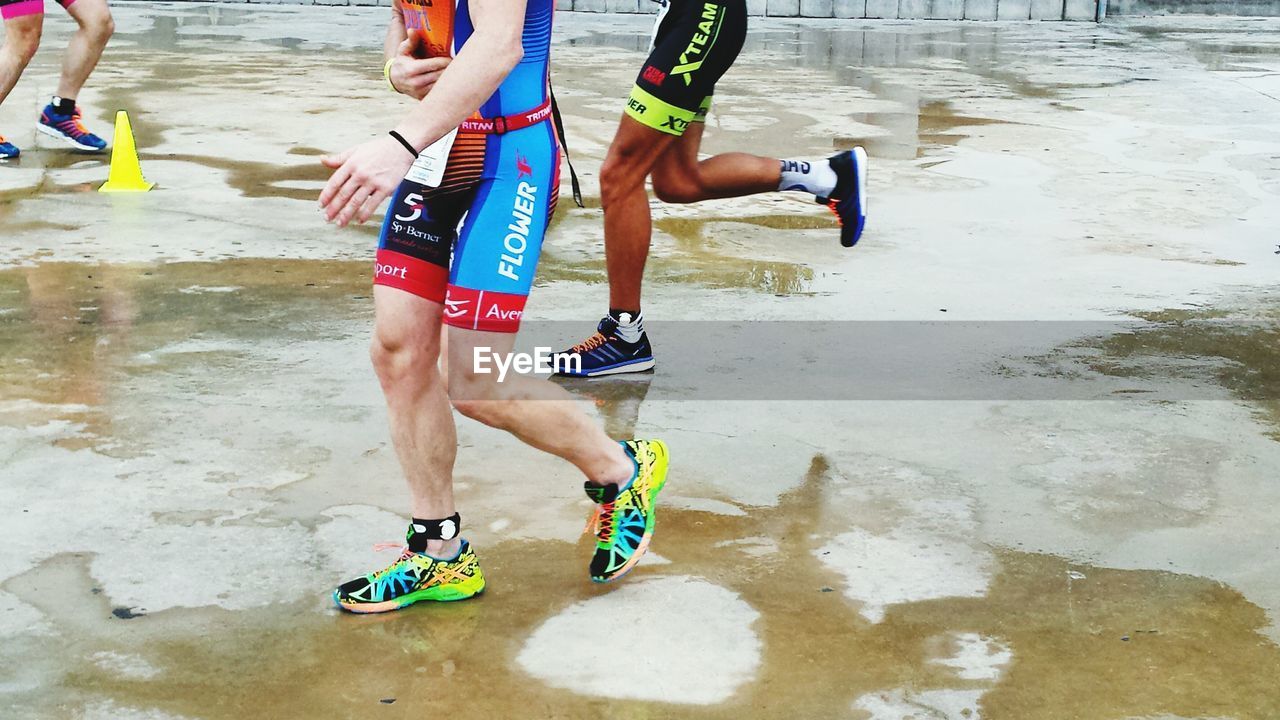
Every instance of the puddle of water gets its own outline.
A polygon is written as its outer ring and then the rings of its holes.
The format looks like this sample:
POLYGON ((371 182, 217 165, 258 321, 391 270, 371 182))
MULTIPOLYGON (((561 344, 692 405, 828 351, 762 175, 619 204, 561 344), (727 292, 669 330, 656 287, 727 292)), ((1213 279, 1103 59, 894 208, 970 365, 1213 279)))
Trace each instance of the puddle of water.
MULTIPOLYGON (((141 367, 135 357, 172 342, 204 333, 245 337, 300 337, 327 332, 312 319, 329 328, 334 319, 369 313, 369 267, 360 262, 273 260, 235 260, 218 263, 174 263, 159 265, 101 265, 46 263, 0 271, 0 403, 26 401, 55 408, 53 417, 88 423, 93 434, 107 435, 110 419, 99 412, 120 374, 164 370, 163 360, 141 367), (69 414, 56 408, 79 408, 69 414)), ((19 404, 18 411, 0 415, 20 426, 49 415, 50 410, 19 404)))
POLYGON ((968 116, 956 113, 948 101, 923 101, 915 112, 860 112, 851 114, 852 119, 860 123, 891 130, 891 135, 870 137, 836 136, 832 145, 837 149, 850 149, 861 144, 872 156, 894 158, 923 158, 932 154, 940 147, 954 146, 971 135, 956 131, 960 128, 999 124, 1012 124, 1007 121, 991 118, 968 116))
MULTIPOLYGON (((1280 714, 1280 689, 1267 679, 1280 676, 1280 649, 1259 636, 1266 614, 1229 587, 1200 578, 1155 571, 1108 570, 1032 553, 996 551, 997 572, 984 598, 940 599, 892 606, 881 623, 869 624, 839 591, 840 582, 815 555, 830 527, 826 487, 834 482, 826 458, 816 454, 803 483, 776 506, 729 516, 677 508, 665 508, 654 548, 670 565, 640 565, 634 579, 675 573, 700 577, 737 593, 762 616, 753 626, 764 647, 758 675, 722 705, 678 707, 681 718, 845 717, 858 697, 887 689, 991 688, 981 699, 981 717, 994 719, 1161 716, 1263 718, 1280 714), (958 632, 994 639, 1011 650, 1013 659, 995 684, 962 679, 937 657, 938 645, 958 632), (753 536, 776 540, 777 551, 762 553, 720 541, 753 536)), ((613 591, 586 583, 583 568, 589 543, 513 540, 478 549, 492 585, 483 597, 462 603, 424 606, 385 616, 353 617, 320 608, 324 588, 298 588, 299 602, 242 613, 208 609, 147 613, 145 608, 117 608, 94 591, 85 556, 62 556, 4 584, 4 589, 44 611, 66 640, 43 645, 33 662, 60 668, 57 686, 16 698, 39 711, 54 706, 68 711, 95 699, 208 719, 251 717, 416 717, 445 708, 456 718, 536 716, 649 718, 671 716, 675 707, 658 702, 590 698, 548 687, 517 670, 515 657, 536 627, 572 604, 613 591), (91 658, 104 651, 136 657, 159 673, 130 677, 91 658)), ((640 646, 663 618, 643 618, 633 631, 640 646)))
MULTIPOLYGON (((318 162, 291 165, 274 162, 256 162, 190 154, 170 154, 159 157, 174 161, 185 162, 226 172, 227 183, 247 198, 270 198, 283 197, 315 203, 319 195, 319 185, 329 180, 331 171, 318 162), (318 185, 314 188, 288 187, 284 183, 311 183, 318 185)), ((297 155, 319 155, 323 152, 290 152, 297 155)))
POLYGON ((1171 18, 1153 23, 1146 20, 1132 20, 1124 23, 1124 28, 1152 41, 1185 43, 1187 49, 1207 70, 1234 72, 1255 72, 1260 69, 1273 69, 1280 54, 1280 43, 1275 40, 1275 31, 1280 25, 1271 20, 1258 21, 1252 28, 1238 21, 1226 23, 1205 18, 1171 18))
MULTIPOLYGON (((313 339, 347 331, 349 319, 364 332, 373 319, 369 262, 266 259, 136 265, 47 263, 0 270, 0 404, 9 403, 0 420, 18 426, 55 419, 84 423, 90 439, 60 440, 62 446, 79 447, 110 434, 110 418, 103 409, 121 377, 161 371, 183 361, 179 355, 152 355, 156 349, 193 338, 277 339, 313 339)), ((673 253, 656 263, 658 279, 715 286, 760 288, 775 292, 797 292, 808 285, 813 271, 798 265, 737 258, 731 262, 691 240, 694 249, 673 253)), ((604 266, 547 261, 539 271, 542 281, 582 272, 602 279, 604 266)), ((700 233, 700 223, 689 223, 686 232, 700 233)), ((760 223, 781 223, 780 218, 768 218, 760 223)), ((592 391, 608 392, 602 385, 592 391)))
POLYGON ((1094 370, 1117 377, 1170 377, 1195 382, 1207 381, 1221 385, 1256 408, 1274 428, 1269 435, 1280 442, 1280 301, 1274 298, 1262 298, 1264 310, 1260 318, 1251 318, 1238 322, 1230 320, 1235 314, 1224 310, 1192 310, 1176 309, 1152 313, 1138 313, 1139 317, 1158 324, 1096 341, 1103 356, 1090 363, 1094 370))

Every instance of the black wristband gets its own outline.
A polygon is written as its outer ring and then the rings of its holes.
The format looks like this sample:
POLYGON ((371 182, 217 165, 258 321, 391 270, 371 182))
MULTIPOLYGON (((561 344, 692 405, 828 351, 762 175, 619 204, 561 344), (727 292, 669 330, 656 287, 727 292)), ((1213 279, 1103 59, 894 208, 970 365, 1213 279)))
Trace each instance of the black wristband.
POLYGON ((412 155, 416 158, 419 156, 419 151, 414 148, 401 134, 394 130, 389 131, 389 135, 395 139, 412 155))

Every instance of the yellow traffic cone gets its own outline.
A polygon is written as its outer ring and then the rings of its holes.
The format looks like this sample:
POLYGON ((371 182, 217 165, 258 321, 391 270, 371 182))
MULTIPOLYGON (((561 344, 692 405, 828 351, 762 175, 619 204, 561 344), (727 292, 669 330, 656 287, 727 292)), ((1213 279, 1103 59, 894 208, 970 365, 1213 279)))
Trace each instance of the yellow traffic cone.
POLYGON ((99 188, 99 192, 110 193, 133 192, 146 192, 154 188, 154 183, 147 182, 143 176, 129 119, 126 111, 119 110, 116 117, 111 161, 108 180, 99 188))

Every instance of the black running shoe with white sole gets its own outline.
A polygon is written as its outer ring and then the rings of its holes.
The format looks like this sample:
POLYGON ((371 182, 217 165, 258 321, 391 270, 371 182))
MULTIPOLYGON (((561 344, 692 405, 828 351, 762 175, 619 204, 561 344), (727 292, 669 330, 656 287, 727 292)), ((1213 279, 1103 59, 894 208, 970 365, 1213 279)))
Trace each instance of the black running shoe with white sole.
POLYGON ((866 193, 867 152, 861 147, 856 147, 851 150, 829 157, 828 162, 838 177, 837 184, 829 198, 817 198, 819 203, 827 205, 838 217, 841 225, 841 244, 845 247, 853 247, 859 240, 865 227, 867 202, 866 193))
POLYGON ((644 372, 652 369, 655 365, 652 349, 646 333, 642 332, 637 342, 628 342, 617 335, 618 321, 607 315, 599 324, 596 334, 574 347, 555 354, 554 365, 559 375, 574 377, 593 377, 616 374, 644 372))

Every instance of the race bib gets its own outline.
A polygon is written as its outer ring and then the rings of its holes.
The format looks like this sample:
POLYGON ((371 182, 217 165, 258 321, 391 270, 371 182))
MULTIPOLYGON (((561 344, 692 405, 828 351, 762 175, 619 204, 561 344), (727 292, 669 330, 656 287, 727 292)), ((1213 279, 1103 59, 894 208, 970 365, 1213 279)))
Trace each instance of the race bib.
POLYGON ((430 187, 439 187, 442 182, 450 153, 458 132, 456 128, 420 152, 418 157, 406 174, 405 179, 430 187))

